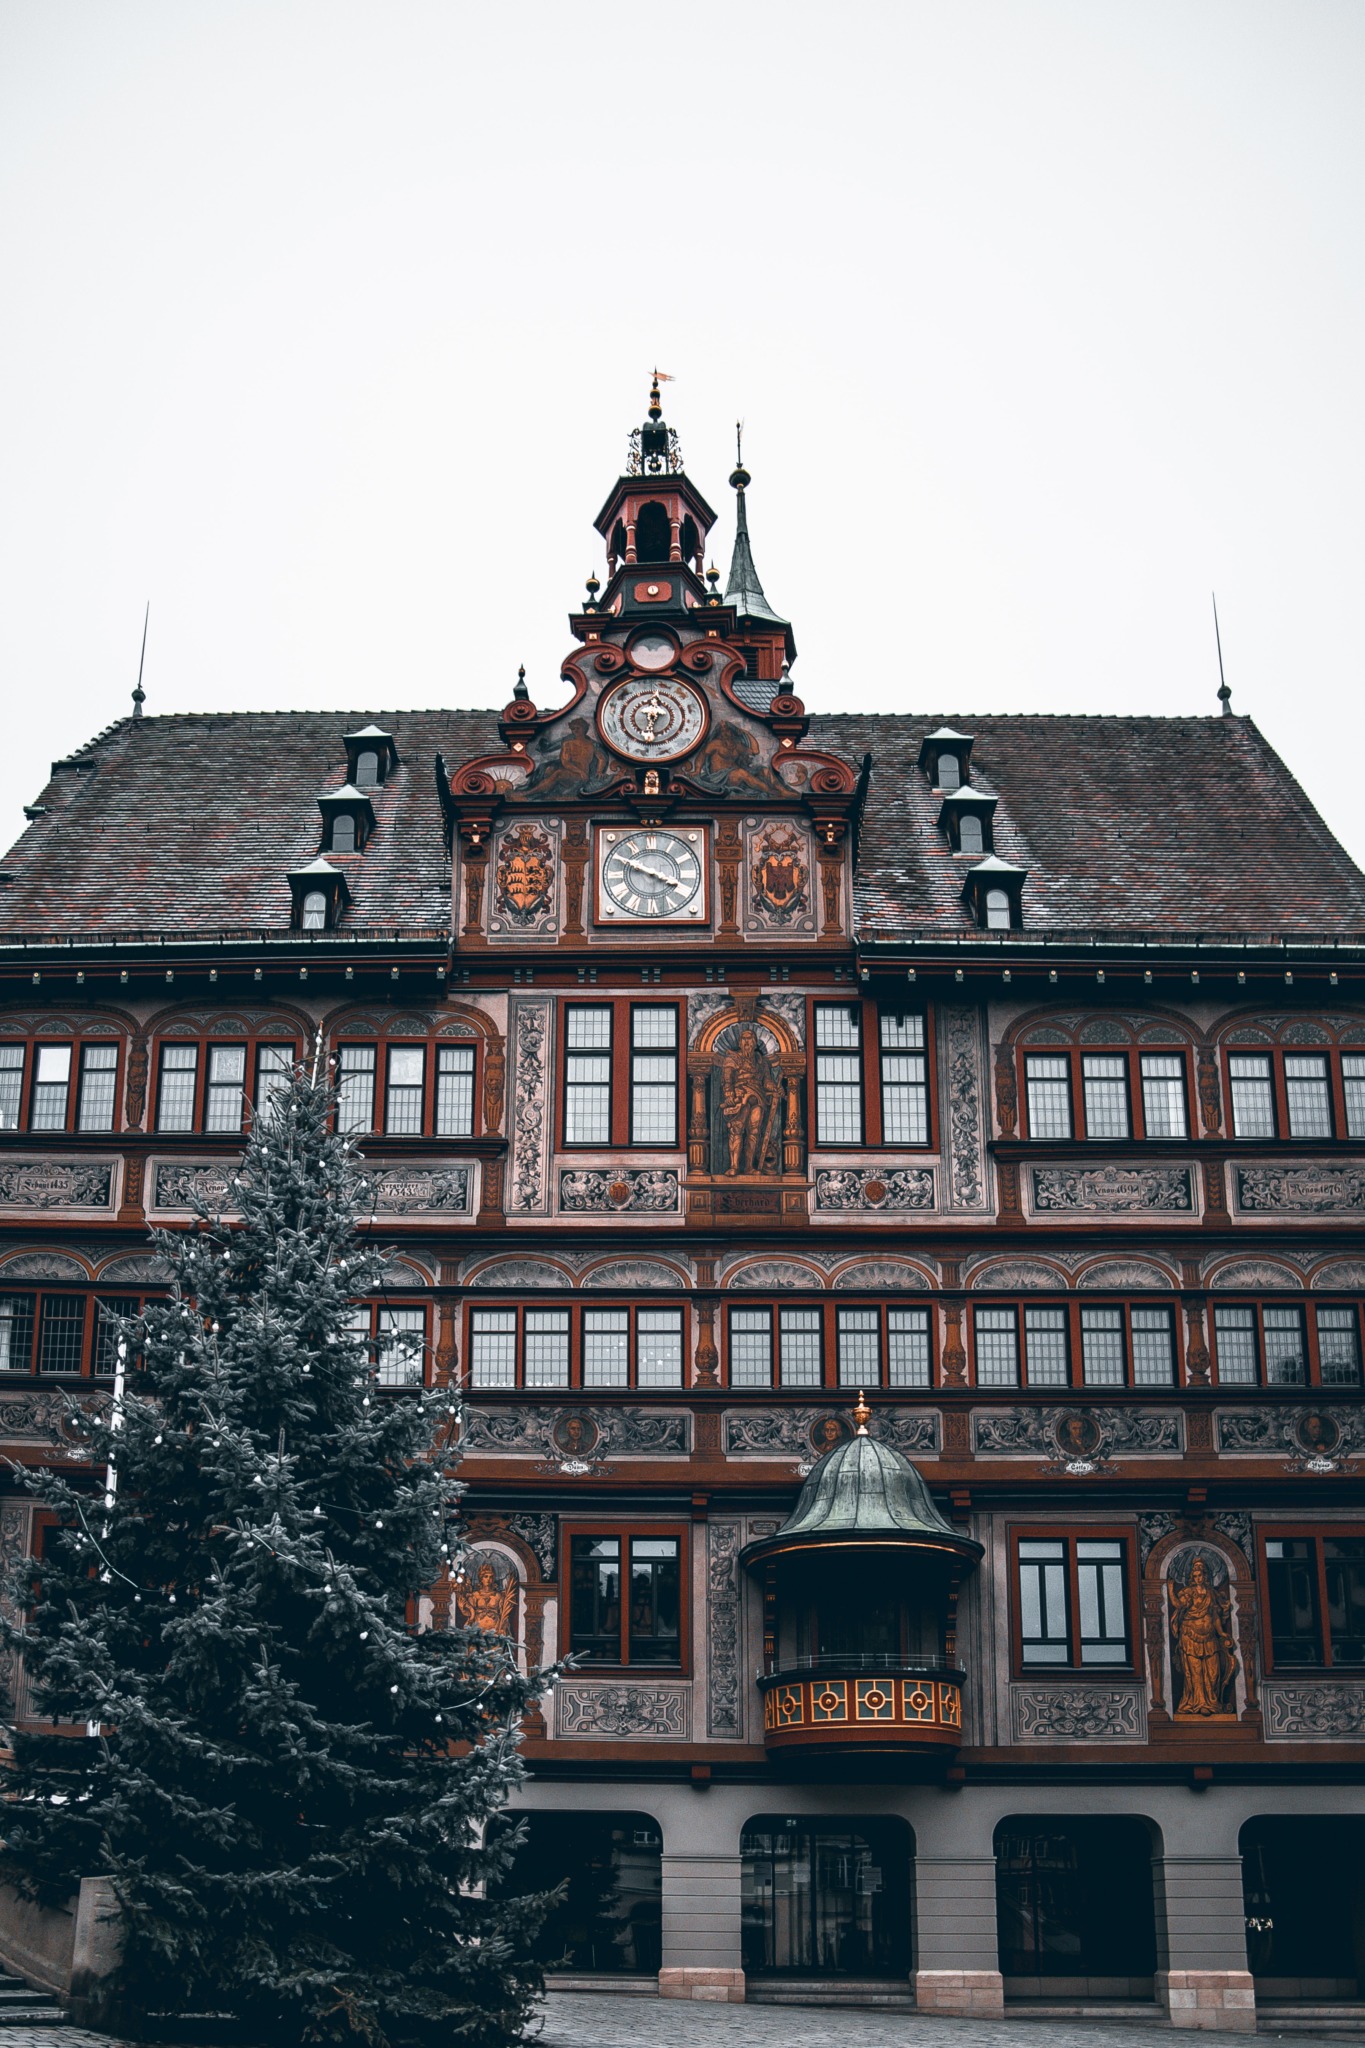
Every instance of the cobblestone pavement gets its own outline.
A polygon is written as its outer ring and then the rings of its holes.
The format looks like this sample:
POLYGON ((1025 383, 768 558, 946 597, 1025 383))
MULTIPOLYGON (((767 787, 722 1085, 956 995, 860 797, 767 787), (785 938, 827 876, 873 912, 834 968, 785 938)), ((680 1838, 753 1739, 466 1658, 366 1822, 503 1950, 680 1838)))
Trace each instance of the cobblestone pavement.
MULTIPOLYGON (((1205 2042, 1204 2034, 1128 2022, 1045 2022, 1045 2033, 1036 2022, 963 2020, 865 2008, 726 2005, 648 1997, 560 1993, 547 1996, 539 2048, 1045 2048, 1160 2048, 1160 2042, 1205 2042)), ((1301 2042, 1305 2037, 1263 2033, 1255 2039, 1301 2042)), ((1349 2037, 1313 2036, 1314 2043, 1345 2042, 1349 2037)))
MULTIPOLYGON (((1204 2039, 1184 2031, 1122 2022, 1048 2022, 1042 2037, 1026 2022, 947 2019, 870 2009, 747 2005, 727 2006, 643 1997, 560 1993, 547 1996, 538 2048, 1039 2048, 1045 2039, 1048 2048, 1157 2048, 1154 2032, 1172 2043, 1204 2039)), ((31 2026, 0 2024, 0 2048, 125 2048, 106 2035, 66 2026, 31 2026)), ((1322 2035, 1307 2037, 1327 2047, 1360 2048, 1361 2037, 1322 2035)), ((1261 2032, 1258 2041, 1302 2042, 1305 2037, 1261 2032)))

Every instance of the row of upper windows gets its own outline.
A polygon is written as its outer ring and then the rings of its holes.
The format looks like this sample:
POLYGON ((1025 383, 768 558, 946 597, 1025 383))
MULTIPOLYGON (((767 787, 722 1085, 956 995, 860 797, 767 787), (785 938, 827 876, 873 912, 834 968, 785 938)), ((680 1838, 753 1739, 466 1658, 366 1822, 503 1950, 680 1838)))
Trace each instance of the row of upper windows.
MULTIPOLYGON (((1183 1049, 1159 1052, 1025 1054, 1024 1058, 1026 1136, 1038 1142, 1083 1138, 1092 1142, 1187 1139, 1191 1132, 1188 1055, 1183 1049)), ((1296 1141, 1328 1140, 1337 1135, 1365 1140, 1365 1052, 1229 1052, 1226 1061, 1230 1132, 1238 1140, 1265 1140, 1283 1136, 1296 1141)))
MULTIPOLYGON (((478 1391, 574 1389, 680 1390, 688 1381, 690 1308, 660 1304, 469 1307, 466 1353, 469 1386, 478 1391)), ((719 1382, 734 1388, 929 1390, 945 1382, 930 1303, 833 1304, 730 1304, 720 1330, 719 1382)), ((966 1383, 980 1389, 1167 1388, 1182 1383, 1180 1329, 1172 1307, 1160 1303, 1030 1302, 973 1306, 967 1332, 966 1383)), ((1214 1303, 1211 1316, 1211 1382, 1224 1387, 1353 1389, 1361 1385, 1362 1343, 1358 1303, 1214 1303)), ((110 1317, 135 1315, 141 1298, 56 1289, 0 1293, 0 1373, 109 1376, 115 1369, 117 1346, 110 1317)), ((421 1385, 432 1376, 428 1304, 358 1305, 354 1323, 375 1341, 378 1384, 393 1388, 421 1385)))
MULTIPOLYGON (((1012 1667, 1017 1678, 1048 1672, 1134 1674, 1138 1670, 1136 1550, 1129 1530, 1097 1528, 1072 1533, 1025 1525, 1009 1530, 1012 1667)), ((665 1666, 686 1670, 690 1651, 686 1594, 689 1532, 680 1526, 629 1524, 568 1530, 562 1649, 597 1667, 665 1666)), ((1311 1670, 1359 1672, 1365 1665, 1365 1537, 1356 1531, 1295 1526, 1260 1533, 1264 1666, 1270 1673, 1311 1670)))
MULTIPOLYGON (((564 1005, 560 1141, 566 1146, 677 1148, 682 1128, 681 1004, 617 999, 564 1005)), ((811 1004, 811 1141, 816 1147, 930 1147, 936 1142, 931 1037, 924 1012, 895 1013, 856 1001, 811 1004)), ((1032 1141, 1185 1141, 1192 1135, 1190 1053, 1176 1048, 1159 1051, 1023 1053, 1024 1135, 1032 1141)), ((343 1042, 336 1049, 341 1128, 391 1136, 466 1137, 476 1135, 480 1041, 343 1042)), ((1365 1052, 1276 1051, 1228 1052, 1225 1081, 1231 1136, 1242 1141, 1365 1139, 1365 1052)), ((238 1134, 286 1078, 299 1046, 255 1037, 200 1041, 176 1037, 157 1044, 152 1127, 163 1132, 238 1134)), ((120 1041, 102 1039, 0 1045, 0 1130, 108 1132, 117 1128, 120 1041)))

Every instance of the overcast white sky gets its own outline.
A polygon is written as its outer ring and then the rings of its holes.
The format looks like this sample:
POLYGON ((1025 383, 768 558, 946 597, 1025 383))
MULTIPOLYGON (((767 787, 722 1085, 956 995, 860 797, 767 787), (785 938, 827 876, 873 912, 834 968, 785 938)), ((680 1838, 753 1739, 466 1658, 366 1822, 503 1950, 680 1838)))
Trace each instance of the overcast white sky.
POLYGON ((521 660, 541 701, 553 699, 569 610, 601 552, 591 527, 660 363, 689 470, 722 514, 715 555, 729 562, 733 420, 744 415, 756 557, 770 597, 797 625, 796 685, 813 709, 1217 712, 1210 590, 1217 590, 1234 705, 1255 717, 1362 862, 1362 562, 1365 550, 1365 7, 1360 0, 775 0, 731 0, 720 8, 403 0, 6 0, 0 16, 0 640, 8 759, 0 840, 7 844, 55 758, 127 710, 148 597, 147 709, 502 705, 521 660))

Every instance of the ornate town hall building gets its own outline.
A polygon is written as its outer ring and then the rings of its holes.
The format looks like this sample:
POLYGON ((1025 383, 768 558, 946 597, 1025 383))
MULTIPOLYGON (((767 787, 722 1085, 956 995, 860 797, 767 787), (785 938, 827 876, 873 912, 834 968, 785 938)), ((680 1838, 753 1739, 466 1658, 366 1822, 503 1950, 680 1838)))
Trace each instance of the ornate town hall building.
MULTIPOLYGON (((796 640, 754 571, 742 467, 729 582, 705 567, 715 514, 685 470, 656 395, 596 521, 607 563, 573 616, 558 709, 540 709, 522 682, 503 711, 133 715, 57 764, 0 879, 0 1449, 17 1459, 67 1459, 62 1396, 112 1371, 101 1302, 127 1312, 163 1282, 146 1229, 186 1222, 192 1196, 224 1203, 253 1105, 320 1031, 376 1179, 376 1228, 394 1249, 381 1296, 360 1306, 391 1399, 422 1374, 459 1379, 476 1569, 424 1610, 513 1634, 527 1658, 576 1657, 528 1732, 521 1881, 570 1879, 549 1940, 578 1981, 653 1982, 678 1995, 912 1997, 936 2011, 1163 2006, 1175 2023, 1250 2029, 1256 2013, 1357 1999, 1365 1989, 1365 1416, 1361 1388, 1365 1194, 1365 882, 1248 719, 807 713, 789 676, 796 640)), ((863 652, 851 633, 836 698, 856 707, 863 652)), ((10 1550, 29 1541, 29 1510, 13 1495, 0 1516, 10 1550)))

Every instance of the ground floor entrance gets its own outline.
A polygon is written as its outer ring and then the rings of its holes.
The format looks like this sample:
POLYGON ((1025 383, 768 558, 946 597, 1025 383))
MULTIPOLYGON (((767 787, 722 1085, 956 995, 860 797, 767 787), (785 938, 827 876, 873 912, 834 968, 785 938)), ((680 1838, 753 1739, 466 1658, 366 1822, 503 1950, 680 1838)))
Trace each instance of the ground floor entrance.
POLYGON ((1046 1997, 1082 1990, 1088 1999, 1151 1999, 1157 1956, 1153 1887, 1151 1831, 1143 1821, 1129 1818, 1023 1817, 1001 1822, 995 1836, 998 1953, 1006 1997, 1046 1997))
POLYGON ((742 1964, 750 1976, 906 1977, 911 1967, 911 1838, 904 1821, 867 1818, 842 1822, 773 1814, 754 1817, 742 1833, 742 1964))
POLYGON ((1330 2001, 1355 2000, 1365 1995, 1365 1820, 1346 1817, 1259 1816, 1245 1825, 1240 1838, 1249 1963, 1260 1997, 1273 2000, 1330 2001))

